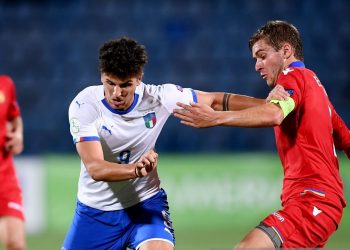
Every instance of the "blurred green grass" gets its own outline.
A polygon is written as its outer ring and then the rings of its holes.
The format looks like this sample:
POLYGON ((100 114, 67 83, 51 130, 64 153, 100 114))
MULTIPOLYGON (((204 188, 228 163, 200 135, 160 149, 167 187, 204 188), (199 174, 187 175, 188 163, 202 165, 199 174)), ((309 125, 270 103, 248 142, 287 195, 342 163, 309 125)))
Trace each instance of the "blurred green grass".
MULTIPOLYGON (((176 249, 182 250, 231 249, 250 230, 272 210, 260 209, 254 205, 238 204, 243 206, 241 210, 234 209, 229 202, 227 207, 223 207, 221 213, 210 207, 216 204, 210 204, 206 207, 190 207, 183 208, 181 204, 176 203, 186 194, 186 188, 192 188, 187 184, 193 180, 200 179, 208 180, 213 179, 238 181, 242 178, 249 178, 249 176, 258 176, 268 180, 281 180, 282 171, 278 157, 272 153, 247 153, 239 154, 227 154, 191 155, 161 154, 159 161, 159 172, 162 182, 162 186, 168 191, 171 214, 176 234, 176 249)), ((28 250, 43 250, 60 249, 65 233, 69 226, 74 212, 78 178, 80 170, 80 161, 76 155, 50 155, 44 157, 44 162, 47 168, 47 216, 48 226, 44 233, 28 236, 28 250)), ((350 249, 349 233, 350 229, 350 215, 349 208, 346 208, 340 227, 331 237, 326 248, 350 249)), ((340 161, 341 172, 344 183, 347 200, 350 200, 350 161, 341 156, 340 161)), ((279 209, 279 196, 269 205, 279 209)), ((210 192, 212 187, 216 188, 215 183, 208 187, 200 187, 210 192)), ((218 183, 219 187, 225 184, 218 183)), ((209 203, 214 201, 210 199, 209 203)))

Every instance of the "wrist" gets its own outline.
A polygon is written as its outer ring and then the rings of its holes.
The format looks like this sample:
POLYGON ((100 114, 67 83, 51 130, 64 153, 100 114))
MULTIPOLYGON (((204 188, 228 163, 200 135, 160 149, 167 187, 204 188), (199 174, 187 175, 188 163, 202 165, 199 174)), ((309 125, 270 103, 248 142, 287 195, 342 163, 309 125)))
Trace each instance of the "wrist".
POLYGON ((133 178, 137 178, 142 177, 142 175, 139 168, 138 169, 137 164, 135 164, 134 172, 134 176, 136 176, 133 178))
POLYGON ((213 113, 216 114, 212 117, 214 118, 213 121, 214 125, 213 123, 214 126, 219 126, 223 124, 224 123, 224 119, 223 121, 225 114, 226 113, 229 111, 220 111, 222 112, 217 112, 213 113))

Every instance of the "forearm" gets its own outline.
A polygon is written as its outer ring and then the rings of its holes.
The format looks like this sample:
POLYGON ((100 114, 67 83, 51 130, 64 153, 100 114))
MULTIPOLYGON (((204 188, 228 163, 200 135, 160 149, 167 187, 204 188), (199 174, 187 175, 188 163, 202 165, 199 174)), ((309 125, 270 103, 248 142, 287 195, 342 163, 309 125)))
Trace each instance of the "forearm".
MULTIPOLYGON (((260 99, 248 96, 235 94, 228 93, 226 98, 227 108, 228 111, 237 111, 245 109, 254 107, 260 105, 262 105, 266 103, 265 99, 260 99)), ((225 102, 224 97, 222 103, 225 104, 225 102)))
POLYGON ((235 111, 253 107, 264 104, 266 103, 265 99, 261 99, 255 98, 248 96, 235 94, 231 93, 217 92, 210 92, 196 91, 198 98, 198 103, 205 104, 217 111, 224 111, 222 110, 235 111))
POLYGON ((5 145, 5 149, 16 155, 20 154, 23 150, 23 124, 22 119, 21 117, 17 117, 12 120, 8 121, 7 126, 7 130, 6 137, 7 139, 5 145))
POLYGON ((11 132, 15 133, 21 136, 22 138, 23 136, 23 122, 21 117, 20 116, 13 119, 14 120, 9 121, 10 123, 11 132))
POLYGON ((214 120, 216 123, 215 125, 225 126, 242 127, 250 128, 267 127, 271 127, 275 126, 280 125, 283 120, 283 113, 281 109, 277 106, 273 104, 265 104, 237 111, 216 111, 214 120))
POLYGON ((114 163, 103 160, 95 160, 85 164, 86 167, 88 172, 92 178, 96 181, 120 181, 132 179, 137 177, 135 169, 136 169, 136 164, 122 164, 114 163))
POLYGON ((333 105, 330 105, 332 118, 333 134, 334 146, 335 144, 336 149, 340 150, 344 150, 344 151, 346 155, 350 160, 350 131, 349 129, 343 120, 338 114, 334 108, 333 105))
POLYGON ((136 177, 136 171, 135 173, 136 164, 121 164, 104 160, 104 156, 103 152, 102 147, 99 141, 87 141, 85 142, 80 142, 76 144, 77 151, 81 159, 85 166, 87 171, 92 178, 97 181, 119 181, 131 179, 136 177))

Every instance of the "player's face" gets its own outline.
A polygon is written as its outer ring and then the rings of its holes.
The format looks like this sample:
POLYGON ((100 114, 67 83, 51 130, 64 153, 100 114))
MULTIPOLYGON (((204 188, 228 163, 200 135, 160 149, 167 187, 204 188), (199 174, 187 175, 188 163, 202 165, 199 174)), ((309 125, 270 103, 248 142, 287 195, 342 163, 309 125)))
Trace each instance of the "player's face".
POLYGON ((120 79, 110 74, 102 73, 101 76, 101 82, 103 83, 104 89, 105 97, 108 103, 113 109, 126 110, 131 106, 134 100, 134 95, 136 88, 141 82, 141 77, 133 77, 124 79, 120 79))
POLYGON ((263 39, 261 39, 254 44, 252 48, 252 55, 256 60, 255 66, 255 70, 260 73, 260 75, 267 83, 270 88, 274 87, 276 83, 278 76, 282 71, 284 67, 284 59, 282 50, 277 51, 263 39))

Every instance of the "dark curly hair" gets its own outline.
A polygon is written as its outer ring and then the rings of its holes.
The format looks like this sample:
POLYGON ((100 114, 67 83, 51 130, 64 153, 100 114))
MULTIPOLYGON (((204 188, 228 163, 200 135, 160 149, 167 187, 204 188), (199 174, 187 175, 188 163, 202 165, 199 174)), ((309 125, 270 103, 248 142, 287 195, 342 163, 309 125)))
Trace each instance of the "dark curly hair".
POLYGON ((121 79, 138 76, 142 74, 143 67, 147 62, 147 54, 144 46, 137 43, 137 41, 127 37, 122 37, 122 38, 114 40, 109 41, 103 44, 99 51, 99 66, 100 72, 113 75, 121 79))
POLYGON ((303 47, 301 38, 299 32, 296 27, 289 23, 285 21, 276 20, 267 22, 264 26, 257 30, 252 36, 249 41, 249 48, 252 52, 252 48, 257 41, 263 39, 277 51, 281 49, 284 42, 290 43, 294 50, 294 54, 297 59, 302 61, 304 60, 303 53, 303 47))

